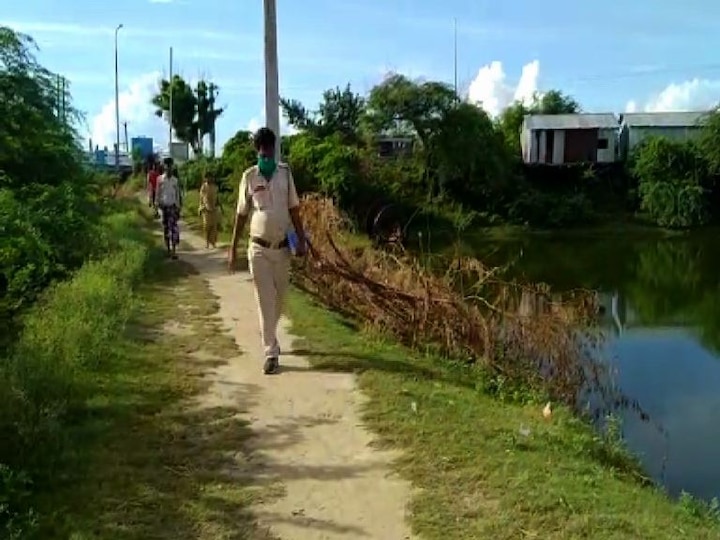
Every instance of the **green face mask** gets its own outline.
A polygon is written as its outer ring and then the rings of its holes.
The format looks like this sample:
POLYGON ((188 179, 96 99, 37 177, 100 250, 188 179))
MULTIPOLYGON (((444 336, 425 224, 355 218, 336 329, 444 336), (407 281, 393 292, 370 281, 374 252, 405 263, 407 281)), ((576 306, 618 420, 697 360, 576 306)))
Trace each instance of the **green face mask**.
POLYGON ((258 156, 258 168, 261 174, 267 178, 271 177, 275 171, 277 166, 274 158, 265 156, 258 156))

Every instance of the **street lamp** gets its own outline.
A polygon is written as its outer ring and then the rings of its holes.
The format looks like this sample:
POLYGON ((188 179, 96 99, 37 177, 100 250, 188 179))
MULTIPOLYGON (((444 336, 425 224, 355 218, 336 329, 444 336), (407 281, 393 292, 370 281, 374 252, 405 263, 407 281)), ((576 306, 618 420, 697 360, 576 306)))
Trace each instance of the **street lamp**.
POLYGON ((115 166, 116 172, 119 176, 120 166, 119 156, 120 140, 120 132, 119 109, 119 92, 118 69, 118 31, 123 28, 123 24, 119 24, 115 30, 115 46, 114 50, 115 56, 115 105, 116 127, 115 166))
POLYGON ((275 157, 278 162, 280 158, 281 141, 279 109, 280 105, 278 56, 277 41, 277 19, 276 0, 264 0, 264 41, 265 63, 265 114, 267 126, 275 133, 277 140, 275 151, 275 157))

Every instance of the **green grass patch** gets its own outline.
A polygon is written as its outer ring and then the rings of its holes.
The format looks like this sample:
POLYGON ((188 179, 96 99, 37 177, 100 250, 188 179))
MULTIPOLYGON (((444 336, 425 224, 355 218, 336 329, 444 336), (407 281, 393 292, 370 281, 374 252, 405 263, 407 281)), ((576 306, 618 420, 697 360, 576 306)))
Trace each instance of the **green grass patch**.
MULTIPOLYGON (((152 230, 150 217, 137 211, 138 204, 127 203, 134 209, 107 217, 106 253, 85 265, 70 280, 51 289, 29 315, 13 359, 4 365, 0 395, 2 441, 0 468, 0 537, 16 539, 130 540, 195 538, 210 540, 268 538, 256 529, 248 505, 278 492, 275 486, 265 486, 253 480, 243 449, 250 430, 238 416, 244 406, 200 406, 198 400, 209 384, 202 375, 239 354, 232 339, 226 336, 216 315, 218 307, 203 278, 183 261, 166 261, 152 230)), ((250 389, 237 388, 241 395, 250 395, 250 389)))
POLYGON ((293 291, 288 306, 294 333, 305 339, 298 345, 317 369, 357 372, 360 386, 370 399, 363 414, 366 422, 378 436, 379 444, 401 450, 404 456, 397 464, 398 471, 418 488, 410 506, 413 530, 424 539, 563 539, 623 540, 632 539, 719 539, 720 523, 716 510, 685 501, 676 504, 638 477, 637 469, 615 438, 602 438, 565 408, 557 408, 549 421, 542 417, 543 404, 531 402, 520 405, 516 399, 503 399, 503 394, 490 395, 481 390, 487 386, 477 370, 421 355, 357 331, 352 324, 313 302, 307 295, 293 291))

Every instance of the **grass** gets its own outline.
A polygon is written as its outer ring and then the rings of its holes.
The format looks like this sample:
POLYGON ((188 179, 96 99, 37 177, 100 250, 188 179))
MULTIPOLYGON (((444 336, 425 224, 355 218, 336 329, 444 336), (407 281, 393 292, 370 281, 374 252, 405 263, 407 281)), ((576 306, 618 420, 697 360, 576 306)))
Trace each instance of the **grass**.
POLYGON ((638 481, 635 468, 616 439, 602 439, 566 409, 556 409, 549 421, 541 413, 544 404, 524 403, 482 393, 482 376, 471 369, 419 355, 356 330, 352 324, 316 304, 305 295, 294 290, 288 305, 294 333, 303 337, 303 346, 311 362, 320 369, 358 372, 360 387, 370 398, 365 411, 365 421, 378 436, 379 444, 403 450, 403 456, 396 468, 417 488, 411 506, 412 529, 424 539, 540 539, 647 540, 684 538, 719 539, 720 523, 716 512, 688 503, 673 503, 663 493, 638 481))
MULTIPOLYGON (((203 278, 182 261, 166 263, 148 226, 150 222, 137 219, 111 217, 130 240, 121 242, 113 253, 82 268, 71 281, 56 288, 47 298, 22 342, 23 357, 36 360, 23 366, 25 399, 36 406, 54 404, 61 413, 52 416, 54 430, 26 420, 26 425, 49 436, 39 442, 33 474, 37 488, 16 482, 15 489, 27 488, 25 501, 33 510, 12 525, 15 538, 91 540, 96 539, 130 540, 194 538, 211 540, 269 538, 256 528, 248 505, 277 494, 277 487, 260 485, 251 478, 242 448, 250 430, 238 416, 242 405, 230 407, 200 406, 198 399, 209 383, 202 378, 208 370, 239 354, 234 343, 220 328, 216 303, 203 278)), ((9 474, 0 475, 7 487, 9 474)), ((0 504, 4 495, 0 484, 0 504)))

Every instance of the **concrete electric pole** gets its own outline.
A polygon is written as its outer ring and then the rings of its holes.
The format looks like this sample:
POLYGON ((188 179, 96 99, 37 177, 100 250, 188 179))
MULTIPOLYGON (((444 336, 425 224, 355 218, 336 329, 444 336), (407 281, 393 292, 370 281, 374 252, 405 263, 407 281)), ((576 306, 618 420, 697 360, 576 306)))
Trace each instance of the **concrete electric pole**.
POLYGON ((209 112, 211 116, 212 122, 210 134, 210 154, 213 159, 216 155, 216 129, 215 106, 215 94, 217 90, 217 86, 213 83, 210 83, 209 88, 209 112))
POLYGON ((119 174, 120 166, 119 158, 120 146, 120 131, 119 108, 119 85, 118 74, 119 70, 118 61, 118 31, 123 28, 123 24, 119 24, 115 30, 115 45, 114 49, 115 55, 115 105, 116 127, 116 136, 115 159, 115 169, 117 174, 119 174))
POLYGON ((266 124, 275 134, 277 138, 275 153, 276 161, 280 160, 281 141, 280 124, 280 117, 279 76, 277 42, 277 19, 276 0, 264 0, 264 43, 265 65, 265 110, 266 124))

